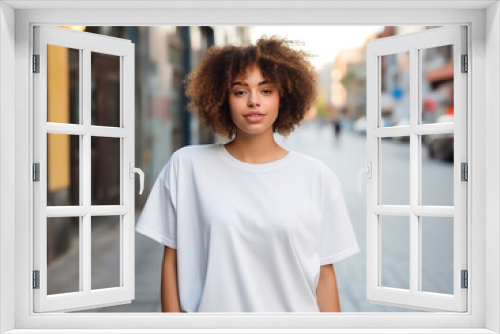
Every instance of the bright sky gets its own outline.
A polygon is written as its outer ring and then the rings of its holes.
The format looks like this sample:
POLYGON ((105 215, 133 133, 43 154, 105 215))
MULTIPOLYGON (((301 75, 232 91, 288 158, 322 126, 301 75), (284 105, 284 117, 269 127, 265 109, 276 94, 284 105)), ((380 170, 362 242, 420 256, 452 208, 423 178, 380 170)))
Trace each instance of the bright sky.
POLYGON ((304 43, 302 46, 297 46, 297 48, 301 48, 310 53, 319 55, 309 59, 318 71, 327 63, 333 61, 340 50, 355 48, 362 46, 366 39, 374 33, 382 31, 383 27, 379 26, 252 26, 250 30, 250 38, 252 43, 255 43, 258 38, 265 34, 269 36, 276 35, 292 40, 298 40, 304 43))

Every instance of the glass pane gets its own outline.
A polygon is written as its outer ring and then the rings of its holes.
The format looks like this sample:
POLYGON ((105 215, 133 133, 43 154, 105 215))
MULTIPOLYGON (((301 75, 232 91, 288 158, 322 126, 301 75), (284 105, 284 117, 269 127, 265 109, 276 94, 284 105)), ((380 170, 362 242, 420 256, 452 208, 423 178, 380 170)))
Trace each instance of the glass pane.
POLYGON ((388 287, 406 289, 410 289, 410 281, 409 277, 410 271, 410 256, 409 249, 410 245, 409 224, 409 216, 380 216, 381 232, 381 238, 380 242, 381 248, 381 286, 388 287))
POLYGON ((422 184, 421 205, 454 206, 454 166, 453 162, 454 152, 454 136, 452 132, 451 134, 444 134, 422 135, 422 154, 421 158, 422 162, 422 184))
POLYGON ((51 218, 47 218, 47 294, 56 294, 80 291, 79 272, 80 255, 79 248, 79 235, 80 217, 55 217, 51 218))
POLYGON ((381 194, 381 199, 380 203, 384 205, 409 205, 410 200, 409 191, 410 183, 409 179, 410 163, 410 153, 409 136, 391 138, 382 138, 380 141, 380 172, 381 178, 380 182, 381 194))
POLYGON ((425 49, 420 50, 422 74, 421 81, 421 94, 422 98, 421 105, 421 124, 432 123, 453 122, 454 110, 454 75, 453 52, 453 45, 447 45, 438 47, 425 49))
POLYGON ((91 52, 91 125, 120 127, 120 57, 112 55, 104 54, 95 52, 91 52))
POLYGON ((120 152, 121 138, 95 137, 91 137, 91 171, 92 175, 91 186, 91 205, 120 205, 120 168, 121 164, 120 159, 120 152))
POLYGON ((52 122, 61 123, 80 124, 80 87, 79 82, 80 78, 79 67, 80 57, 79 55, 81 50, 52 45, 47 45, 47 121, 52 122))
POLYGON ((121 270, 120 263, 120 216, 93 216, 91 219, 91 289, 100 289, 120 286, 120 274, 121 270))
POLYGON ((47 136, 47 206, 76 206, 81 205, 80 200, 80 136, 76 135, 56 134, 49 133, 47 136))
POLYGON ((410 110, 410 102, 409 98, 410 86, 409 70, 410 66, 410 56, 409 52, 401 52, 403 53, 392 54, 380 57, 381 85, 380 105, 381 127, 394 126, 406 126, 410 124, 409 120, 410 110))
POLYGON ((422 257, 421 264, 422 280, 421 291, 449 294, 453 294, 453 267, 454 258, 453 254, 454 228, 453 224, 454 219, 450 217, 421 217, 421 251, 422 257))

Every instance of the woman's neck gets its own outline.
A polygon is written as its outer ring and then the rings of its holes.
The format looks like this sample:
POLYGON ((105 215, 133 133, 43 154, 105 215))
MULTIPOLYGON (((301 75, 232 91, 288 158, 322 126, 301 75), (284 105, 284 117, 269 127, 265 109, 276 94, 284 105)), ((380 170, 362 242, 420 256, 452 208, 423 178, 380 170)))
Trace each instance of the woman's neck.
POLYGON ((237 135, 235 139, 227 144, 225 144, 226 150, 234 157, 243 162, 256 164, 261 163, 265 163, 280 159, 285 156, 288 152, 279 146, 275 141, 273 136, 239 136, 237 135))

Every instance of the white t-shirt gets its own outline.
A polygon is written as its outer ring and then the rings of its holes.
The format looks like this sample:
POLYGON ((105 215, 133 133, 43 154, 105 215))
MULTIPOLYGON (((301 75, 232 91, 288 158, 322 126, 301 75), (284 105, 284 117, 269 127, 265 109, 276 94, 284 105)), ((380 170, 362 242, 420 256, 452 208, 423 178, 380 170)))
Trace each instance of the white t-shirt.
POLYGON ((328 166, 319 160, 291 150, 285 157, 268 163, 256 164, 246 163, 234 158, 221 143, 183 147, 175 152, 160 173, 152 189, 136 226, 137 231, 161 243, 177 250, 177 270, 181 310, 188 312, 320 312, 315 298, 321 265, 338 262, 360 251, 348 214, 338 178, 328 166))

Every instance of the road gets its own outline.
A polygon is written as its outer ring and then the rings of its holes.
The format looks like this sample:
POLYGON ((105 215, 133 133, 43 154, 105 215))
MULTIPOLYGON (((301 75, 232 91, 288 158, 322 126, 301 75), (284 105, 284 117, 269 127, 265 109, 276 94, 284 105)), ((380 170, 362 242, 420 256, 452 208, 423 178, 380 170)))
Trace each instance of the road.
MULTIPOLYGON (((415 310, 371 303, 366 298, 366 194, 358 195, 356 184, 358 170, 365 166, 366 152, 366 140, 364 136, 352 133, 342 133, 338 141, 334 137, 331 125, 315 121, 310 121, 301 125, 286 139, 276 136, 278 143, 284 147, 313 156, 327 163, 340 179, 351 220, 361 249, 360 253, 336 264, 335 268, 342 312, 415 312, 415 310)), ((426 218, 423 223, 422 286, 425 291, 451 293, 453 279, 451 275, 453 267, 453 226, 451 218, 426 218)), ((163 252, 163 246, 136 232, 136 298, 132 303, 79 312, 160 312, 159 294, 161 261, 163 252)), ((382 285, 401 288, 409 288, 409 221, 408 217, 386 216, 382 218, 382 285)), ((382 204, 409 204, 409 146, 406 142, 383 139, 382 144, 381 162, 382 180, 382 204)), ((429 159, 424 151, 422 160, 423 172, 423 205, 453 205, 452 164, 429 159)), ((106 247, 112 249, 113 245, 97 242, 102 248, 98 252, 107 252, 106 247)), ((108 268, 108 264, 103 262, 95 265, 108 268)), ((361 189, 365 189, 365 175, 361 189)), ((65 260, 72 259, 70 253, 65 260)), ((78 258, 73 254, 73 261, 78 258)))

